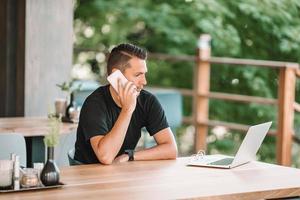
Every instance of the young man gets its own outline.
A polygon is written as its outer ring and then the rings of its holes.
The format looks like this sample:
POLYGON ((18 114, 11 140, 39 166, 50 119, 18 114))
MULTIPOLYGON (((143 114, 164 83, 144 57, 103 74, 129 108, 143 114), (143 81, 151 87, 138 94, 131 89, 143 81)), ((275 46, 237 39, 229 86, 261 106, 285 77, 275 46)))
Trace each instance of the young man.
POLYGON ((77 132, 77 139, 75 145, 75 159, 83 163, 96 163, 109 164, 137 160, 175 159, 177 155, 177 146, 172 132, 167 122, 166 117, 162 108, 155 96, 142 89, 147 84, 146 77, 147 70, 146 61, 147 56, 146 51, 132 44, 120 44, 111 51, 107 64, 107 71, 108 75, 119 69, 129 81, 124 87, 119 83, 118 86, 119 93, 116 92, 111 85, 107 85, 100 87, 91 94, 85 101, 82 107, 77 132), (141 136, 141 130, 144 126, 152 137, 153 135, 157 145, 151 148, 135 152, 134 150, 141 136))

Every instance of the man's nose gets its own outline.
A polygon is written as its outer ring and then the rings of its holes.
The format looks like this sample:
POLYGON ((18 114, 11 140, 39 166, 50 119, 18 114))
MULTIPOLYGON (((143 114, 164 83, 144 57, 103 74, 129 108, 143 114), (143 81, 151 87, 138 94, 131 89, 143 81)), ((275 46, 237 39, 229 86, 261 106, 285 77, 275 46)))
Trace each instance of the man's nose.
POLYGON ((144 85, 148 84, 147 83, 147 81, 145 75, 143 75, 141 80, 141 84, 144 85))

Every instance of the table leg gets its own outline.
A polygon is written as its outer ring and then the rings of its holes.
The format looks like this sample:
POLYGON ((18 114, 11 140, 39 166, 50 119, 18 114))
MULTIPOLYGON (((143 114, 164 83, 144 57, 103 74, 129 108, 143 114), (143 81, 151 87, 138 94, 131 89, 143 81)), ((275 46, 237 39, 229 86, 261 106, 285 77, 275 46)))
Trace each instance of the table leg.
POLYGON ((44 163, 45 161, 45 146, 43 140, 44 136, 36 136, 34 137, 26 137, 25 139, 26 143, 27 157, 27 167, 33 167, 33 163, 37 162, 41 162, 44 163))

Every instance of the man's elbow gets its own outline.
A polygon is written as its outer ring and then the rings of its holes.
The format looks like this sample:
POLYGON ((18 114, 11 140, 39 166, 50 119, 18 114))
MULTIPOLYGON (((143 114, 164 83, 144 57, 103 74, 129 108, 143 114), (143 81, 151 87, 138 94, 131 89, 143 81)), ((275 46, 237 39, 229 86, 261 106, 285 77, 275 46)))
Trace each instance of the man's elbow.
POLYGON ((113 158, 111 156, 105 155, 102 155, 98 156, 98 159, 100 163, 105 165, 109 165, 113 163, 113 158))
POLYGON ((170 159, 176 159, 178 155, 178 151, 176 143, 174 144, 172 144, 170 148, 171 148, 170 151, 170 159))

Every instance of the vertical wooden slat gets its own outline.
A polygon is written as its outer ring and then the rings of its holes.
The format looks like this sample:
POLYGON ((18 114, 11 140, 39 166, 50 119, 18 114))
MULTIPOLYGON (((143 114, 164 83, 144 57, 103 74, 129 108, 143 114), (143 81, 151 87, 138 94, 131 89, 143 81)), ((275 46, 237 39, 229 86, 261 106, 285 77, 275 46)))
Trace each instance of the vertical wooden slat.
POLYGON ((8 31, 7 30, 7 23, 8 19, 7 15, 8 9, 7 10, 8 5, 8 1, 0 1, 0 72, 0 100, 0 117, 2 117, 6 116, 7 112, 6 113, 7 107, 7 102, 6 98, 7 94, 7 69, 8 71, 7 64, 7 47, 8 43, 7 36, 8 31))
POLYGON ((278 99, 279 106, 278 113, 278 121, 277 144, 277 163, 282 165, 289 166, 291 165, 292 143, 293 128, 294 114, 294 110, 293 106, 295 98, 295 93, 296 77, 294 69, 288 67, 280 69, 279 76, 278 99))
POLYGON ((15 116, 24 116, 24 110, 25 110, 24 106, 25 96, 24 98, 25 92, 24 93, 25 85, 25 75, 24 77, 25 71, 25 31, 26 26, 25 22, 26 18, 26 0, 18 0, 17 11, 17 26, 18 28, 17 41, 16 58, 17 56, 16 67, 16 112, 15 116))
POLYGON ((205 35, 201 35, 199 40, 198 47, 198 58, 195 75, 195 83, 194 88, 196 96, 195 97, 195 109, 194 118, 196 126, 195 142, 195 150, 197 151, 201 149, 206 150, 206 139, 208 131, 208 127, 207 124, 203 123, 208 121, 209 104, 209 100, 207 96, 209 92, 210 84, 210 65, 209 61, 211 52, 210 41, 211 37, 206 34, 205 35))
POLYGON ((0 117, 17 116, 24 116, 24 85, 25 51, 25 10, 26 0, 2 0, 0 3, 0 98, 0 117))

